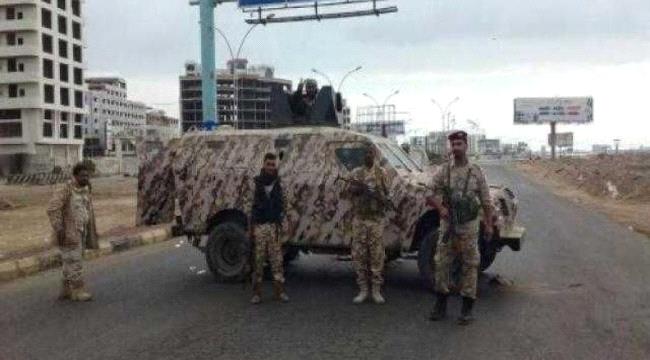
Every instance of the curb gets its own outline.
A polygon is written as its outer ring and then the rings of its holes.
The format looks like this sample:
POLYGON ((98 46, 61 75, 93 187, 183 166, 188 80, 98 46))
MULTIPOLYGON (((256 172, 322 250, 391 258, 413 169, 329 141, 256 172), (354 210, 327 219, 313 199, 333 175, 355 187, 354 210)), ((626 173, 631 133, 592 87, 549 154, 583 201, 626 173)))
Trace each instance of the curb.
MULTIPOLYGON (((85 261, 98 258, 112 254, 122 252, 136 247, 158 243, 169 240, 173 237, 171 224, 164 226, 146 230, 139 233, 120 237, 110 237, 99 240, 99 249, 85 250, 83 256, 85 261)), ((11 280, 31 275, 61 266, 61 253, 56 249, 50 249, 39 254, 28 256, 23 258, 0 262, 0 283, 11 280)))

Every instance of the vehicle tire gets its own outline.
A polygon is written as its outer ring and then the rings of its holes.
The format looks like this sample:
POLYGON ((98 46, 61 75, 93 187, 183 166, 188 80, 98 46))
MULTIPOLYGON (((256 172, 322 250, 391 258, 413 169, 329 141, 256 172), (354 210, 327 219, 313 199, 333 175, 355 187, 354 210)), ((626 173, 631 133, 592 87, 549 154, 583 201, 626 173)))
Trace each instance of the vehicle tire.
POLYGON ((479 241, 480 261, 480 265, 479 270, 482 272, 488 269, 494 261, 499 250, 499 246, 497 244, 499 237, 496 228, 494 231, 492 240, 488 242, 482 232, 479 241))
POLYGON ((426 288, 430 289, 434 289, 434 257, 438 235, 438 228, 433 228, 423 236, 419 246, 417 263, 420 276, 426 288))
POLYGON ((290 263, 298 258, 300 254, 300 249, 297 247, 288 246, 284 248, 283 263, 286 266, 290 263))
MULTIPOLYGON (((420 246, 418 252, 418 268, 420 276, 426 288, 433 290, 435 286, 435 267, 434 258, 436 251, 437 241, 439 236, 438 229, 434 228, 425 235, 420 243, 420 246)), ((456 257, 453 261, 450 267, 450 271, 449 286, 450 290, 456 289, 460 283, 462 272, 462 268, 460 258, 456 257)))
POLYGON ((252 249, 250 240, 246 234, 245 230, 240 224, 232 222, 226 222, 216 226, 210 231, 208 241, 206 248, 206 260, 209 268, 218 282, 239 282, 244 281, 251 270, 249 262, 249 255, 252 249))

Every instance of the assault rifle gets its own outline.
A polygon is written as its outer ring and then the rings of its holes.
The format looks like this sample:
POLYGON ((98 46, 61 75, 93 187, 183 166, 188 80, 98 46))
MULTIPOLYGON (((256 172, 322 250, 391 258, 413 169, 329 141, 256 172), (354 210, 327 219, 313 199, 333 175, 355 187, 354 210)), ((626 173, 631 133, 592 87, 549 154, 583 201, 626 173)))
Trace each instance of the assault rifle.
POLYGON ((382 195, 376 190, 371 189, 368 185, 358 180, 354 179, 350 179, 344 178, 339 175, 335 180, 334 183, 341 181, 351 184, 360 188, 362 192, 362 195, 376 200, 384 207, 397 212, 398 210, 392 201, 387 197, 382 195))

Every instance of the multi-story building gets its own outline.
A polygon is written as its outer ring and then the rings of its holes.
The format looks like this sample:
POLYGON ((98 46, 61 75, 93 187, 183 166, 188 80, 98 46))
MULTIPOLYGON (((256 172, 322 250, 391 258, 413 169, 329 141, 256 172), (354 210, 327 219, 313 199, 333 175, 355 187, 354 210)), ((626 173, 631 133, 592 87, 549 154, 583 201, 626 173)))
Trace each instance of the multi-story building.
POLYGON ((117 77, 94 77, 86 79, 88 90, 86 97, 86 104, 88 111, 83 123, 85 142, 84 152, 86 156, 101 156, 114 154, 119 138, 123 154, 133 154, 135 150, 135 139, 143 130, 146 123, 147 106, 141 102, 127 100, 127 85, 124 79, 117 77))
POLYGON ((166 114, 163 110, 154 109, 150 109, 146 115, 145 135, 148 137, 155 137, 164 140, 168 140, 180 136, 180 123, 179 119, 168 116, 166 114))
POLYGON ((0 0, 0 174, 51 172, 55 166, 69 167, 81 159, 83 142, 82 123, 84 112, 84 50, 82 0, 0 0))
MULTIPOLYGON (((219 123, 231 125, 243 129, 272 127, 275 122, 287 120, 277 118, 283 112, 274 110, 287 106, 287 98, 286 94, 290 92, 292 84, 290 80, 274 78, 274 68, 267 66, 258 66, 248 67, 246 59, 238 59, 234 62, 230 61, 227 69, 217 70, 217 100, 219 123)), ((185 74, 180 77, 180 99, 182 130, 186 131, 193 127, 200 128, 203 120, 202 109, 201 68, 199 64, 189 61, 185 66, 185 74)))

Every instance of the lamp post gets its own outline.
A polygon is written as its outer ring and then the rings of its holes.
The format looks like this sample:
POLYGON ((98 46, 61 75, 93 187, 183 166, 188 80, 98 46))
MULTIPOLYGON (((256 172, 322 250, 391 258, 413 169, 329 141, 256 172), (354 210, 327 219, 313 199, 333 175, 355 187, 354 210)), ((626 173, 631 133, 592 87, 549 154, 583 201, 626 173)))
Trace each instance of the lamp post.
POLYGON ((333 88, 332 82, 329 76, 322 72, 314 68, 311 69, 312 72, 325 78, 328 82, 330 86, 331 87, 333 88))
POLYGON ((356 68, 349 71, 345 74, 339 83, 337 90, 338 93, 340 93, 342 88, 343 84, 348 77, 352 74, 361 70, 362 68, 361 64, 360 66, 357 66, 356 68))
POLYGON ((439 109, 441 113, 441 115, 442 129, 441 127, 442 132, 445 132, 449 130, 448 128, 449 122, 445 120, 446 116, 448 119, 449 115, 448 110, 454 103, 460 100, 460 99, 461 98, 457 97, 451 101, 443 108, 435 99, 431 99, 432 103, 436 105, 439 109))
MULTIPOLYGON (((234 103, 235 111, 233 112, 234 118, 235 128, 239 128, 239 90, 238 83, 237 72, 235 68, 235 62, 239 57, 244 44, 250 34, 257 26, 261 24, 266 25, 266 22, 254 23, 256 24, 251 25, 245 34, 242 38, 235 54, 228 38, 222 30, 217 27, 215 29, 219 35, 223 38, 226 44, 231 57, 232 68, 229 69, 232 77, 233 77, 234 93, 234 103)), ((272 19, 276 14, 270 14, 264 19, 267 20, 272 19)))

